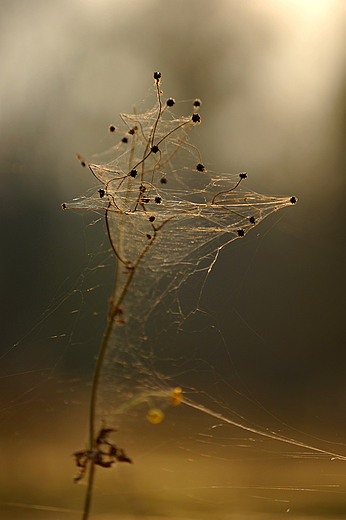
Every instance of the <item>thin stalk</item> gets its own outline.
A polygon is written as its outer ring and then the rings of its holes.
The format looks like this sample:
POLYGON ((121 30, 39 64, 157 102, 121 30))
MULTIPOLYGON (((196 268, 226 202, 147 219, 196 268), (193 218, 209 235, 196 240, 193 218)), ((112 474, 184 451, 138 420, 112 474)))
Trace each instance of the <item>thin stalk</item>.
MULTIPOLYGON (((134 270, 131 270, 122 291, 116 304, 113 303, 113 297, 110 302, 110 308, 106 330, 104 334, 97 361, 94 373, 92 389, 90 401, 89 420, 89 449, 93 451, 94 444, 95 422, 96 402, 96 398, 98 390, 101 370, 104 358, 113 328, 115 315, 122 301, 125 296, 134 273, 134 270)), ((91 462, 88 479, 86 495, 82 520, 87 520, 89 516, 92 494, 93 483, 95 468, 94 462, 91 462)), ((118 272, 117 270, 112 297, 116 292, 118 280, 118 272)))
MULTIPOLYGON (((116 315, 127 292, 132 279, 138 265, 156 238, 158 232, 172 217, 167 219, 158 227, 153 226, 154 235, 144 248, 134 263, 125 262, 120 249, 120 245, 123 229, 123 216, 120 211, 119 232, 117 245, 113 244, 108 219, 108 212, 112 204, 110 200, 106 212, 106 220, 107 230, 112 247, 117 257, 117 263, 116 272, 112 296, 109 303, 109 308, 106 328, 100 348, 94 372, 90 401, 89 418, 89 449, 91 453, 95 449, 95 425, 96 403, 97 395, 99 388, 101 370, 105 356, 113 330, 116 315), (128 275, 123 287, 119 290, 119 282, 121 270, 124 266, 129 269, 128 275)), ((142 164, 141 181, 143 183, 144 169, 145 160, 153 153, 149 146, 153 146, 156 132, 162 112, 161 94, 158 80, 156 84, 158 101, 158 114, 147 141, 142 159, 131 168, 135 169, 142 164)), ((88 520, 90 512, 95 471, 95 463, 91 459, 88 477, 87 488, 85 498, 82 520, 88 520)), ((179 125, 158 141, 158 145, 177 130, 187 125, 185 131, 176 148, 165 161, 161 162, 161 155, 159 160, 152 170, 152 178, 156 170, 164 165, 171 159, 181 146, 193 121, 186 121, 179 125)), ((129 161, 129 174, 124 176, 120 181, 119 188, 128 176, 129 180, 127 194, 124 201, 128 200, 132 181, 129 177, 133 158, 136 140, 136 136, 134 134, 129 161)), ((139 203, 142 191, 139 191, 138 199, 134 210, 136 210, 139 203)), ((110 179, 105 186, 108 196, 108 186, 114 179, 110 179)), ((95 166, 89 164, 89 167, 95 177, 98 177, 91 166, 95 166)), ((112 197, 114 206, 119 210, 115 202, 114 197, 112 197)))
POLYGON ((92 494, 93 487, 93 483, 95 471, 95 466, 93 462, 92 462, 90 466, 88 477, 87 489, 85 499, 84 508, 83 513, 82 520, 88 520, 89 516, 92 494))

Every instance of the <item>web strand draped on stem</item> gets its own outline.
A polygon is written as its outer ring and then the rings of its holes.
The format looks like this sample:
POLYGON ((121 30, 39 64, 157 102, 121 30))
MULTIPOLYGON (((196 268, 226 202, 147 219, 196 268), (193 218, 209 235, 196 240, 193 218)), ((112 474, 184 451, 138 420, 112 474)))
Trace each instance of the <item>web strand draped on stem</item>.
POLYGON ((92 462, 89 484, 89 497, 84 518, 88 517, 95 457, 95 439, 97 431, 109 424, 121 430, 121 424, 132 424, 139 418, 160 423, 164 416, 163 411, 169 404, 183 403, 201 411, 208 411, 203 405, 195 402, 196 388, 190 383, 191 367, 196 355, 163 345, 154 347, 147 339, 146 325, 155 308, 163 301, 175 321, 184 320, 183 310, 176 311, 177 300, 175 296, 181 285, 197 271, 207 276, 221 248, 238 238, 242 237, 270 214, 296 202, 296 197, 278 197, 261 195, 246 188, 248 174, 219 174, 205 169, 199 150, 189 142, 188 133, 201 122, 200 100, 195 100, 188 117, 178 117, 174 111, 175 102, 172 98, 164 99, 160 88, 160 76, 155 77, 156 105, 143 113, 121 114, 123 130, 111 125, 110 132, 119 138, 111 150, 97 159, 86 160, 78 156, 83 166, 87 166, 100 184, 83 197, 62 205, 64 209, 76 208, 104 211, 109 239, 117 259, 115 282, 109 305, 107 327, 99 354, 94 378, 90 412, 89 455, 92 462))

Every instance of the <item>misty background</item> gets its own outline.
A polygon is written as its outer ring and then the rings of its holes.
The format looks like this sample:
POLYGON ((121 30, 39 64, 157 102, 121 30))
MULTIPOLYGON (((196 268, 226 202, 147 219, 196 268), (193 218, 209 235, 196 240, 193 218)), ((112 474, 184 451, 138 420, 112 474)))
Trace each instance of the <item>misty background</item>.
MULTIPOLYGON (((191 133, 191 141, 200 149, 205 166, 217 171, 248 172, 247 186, 259 193, 296 196, 299 204, 272 216, 246 237, 223 249, 208 280, 203 301, 217 313, 217 325, 231 353, 232 361, 243 384, 270 412, 297 427, 321 432, 333 442, 345 443, 346 384, 345 379, 345 257, 346 17, 344 0, 221 0, 214 2, 203 0, 99 0, 0 1, 1 44, 0 124, 1 274, 2 429, 5 451, 12 446, 0 476, 8 482, 27 478, 11 467, 20 447, 21 455, 35 445, 32 434, 41 439, 65 432, 69 419, 85 414, 87 402, 81 389, 78 409, 62 407, 54 385, 61 375, 67 382, 77 377, 89 382, 105 318, 112 280, 112 261, 107 255, 106 236, 98 236, 102 226, 90 237, 88 224, 96 217, 61 211, 61 203, 83 194, 94 182, 88 169, 83 169, 75 158, 77 152, 87 157, 101 149, 110 123, 119 125, 118 112, 131 112, 153 86, 152 72, 161 71, 164 96, 181 100, 201 98, 202 124, 191 133), (88 313, 94 309, 87 303, 78 322, 78 345, 73 341, 45 352, 47 337, 67 333, 73 325, 64 323, 63 314, 53 312, 33 336, 25 336, 45 312, 72 294, 74 284, 92 261, 97 266, 99 250, 111 268, 101 275, 101 289, 92 305, 99 306, 100 314, 93 325, 88 313), (35 375, 15 375, 51 367, 60 360, 49 398, 63 427, 42 414, 44 390, 35 375), (18 391, 22 397, 11 406, 18 391)), ((81 421, 76 431, 70 431, 72 452, 83 438, 86 422, 81 421)), ((32 452, 26 463, 35 463, 32 452)))

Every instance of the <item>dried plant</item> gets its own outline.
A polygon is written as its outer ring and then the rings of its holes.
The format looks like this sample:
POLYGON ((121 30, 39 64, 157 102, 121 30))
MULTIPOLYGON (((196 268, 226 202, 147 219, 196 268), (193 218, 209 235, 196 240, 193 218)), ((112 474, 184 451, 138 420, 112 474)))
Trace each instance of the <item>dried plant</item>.
MULTIPOLYGON (((73 453, 79 472, 74 481, 79 481, 88 470, 88 483, 83 516, 84 520, 89 518, 95 466, 110 468, 116 462, 131 462, 125 451, 108 440, 108 435, 117 430, 109 426, 121 417, 134 411, 140 413, 144 404, 147 409, 146 417, 153 425, 162 422, 164 415, 163 410, 167 404, 178 405, 182 403, 244 429, 275 439, 302 446, 304 445, 268 431, 262 432, 217 414, 189 398, 187 385, 179 384, 179 375, 163 373, 152 351, 145 344, 145 326, 152 311, 167 295, 173 294, 190 275, 201 270, 208 275, 222 247, 247 233, 273 212, 296 203, 296 197, 278 197, 261 195, 243 188, 247 177, 245 172, 235 175, 207 171, 198 149, 189 142, 188 133, 201 122, 201 101, 197 98, 192 104, 190 116, 178 118, 173 111, 175 100, 171 97, 164 100, 161 88, 161 73, 154 72, 155 106, 143 113, 121 114, 123 128, 109 127, 110 132, 119 137, 115 145, 96 161, 78 157, 82 165, 88 168, 100 184, 85 196, 62 205, 63 209, 80 208, 104 211, 109 240, 117 259, 115 280, 109 303, 107 324, 95 367, 90 404, 88 449, 73 453)), ((177 358, 172 365, 180 365, 177 358)))

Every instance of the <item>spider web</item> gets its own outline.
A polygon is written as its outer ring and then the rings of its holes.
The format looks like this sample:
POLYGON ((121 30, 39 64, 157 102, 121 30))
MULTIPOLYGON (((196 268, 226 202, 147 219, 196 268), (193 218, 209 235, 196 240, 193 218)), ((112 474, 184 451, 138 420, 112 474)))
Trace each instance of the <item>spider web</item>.
MULTIPOLYGON (((79 156, 82 165, 88 167, 100 184, 81 197, 63 205, 64 209, 84 209, 105 212, 109 240, 117 257, 116 282, 110 302, 108 319, 114 322, 103 358, 97 397, 98 425, 103 421, 118 429, 117 440, 137 466, 137 483, 151 505, 171 500, 174 494, 184 497, 183 509, 189 508, 185 502, 202 503, 206 490, 217 495, 207 503, 219 503, 221 509, 226 510, 242 487, 229 472, 229 462, 234 458, 235 448, 247 448, 245 458, 275 457, 278 450, 276 441, 281 441, 280 457, 309 458, 330 457, 334 452, 310 446, 306 440, 296 440, 255 424, 233 409, 228 400, 230 396, 229 373, 232 361, 227 344, 214 350, 207 332, 211 316, 204 311, 201 302, 204 285, 222 248, 251 231, 268 215, 296 202, 295 197, 277 197, 258 194, 247 188, 247 174, 216 173, 205 168, 200 153, 189 141, 188 132, 200 123, 199 100, 195 102, 188 117, 178 117, 163 97, 157 81, 157 98, 153 108, 142 113, 121 114, 122 128, 109 127, 115 138, 115 145, 104 153, 87 160, 79 156), (196 342, 176 333, 190 327, 190 331, 201 330, 205 341, 196 342), (188 294, 184 288, 191 283, 193 290, 188 294), (149 464, 152 470, 149 476, 145 470, 149 464), (227 428, 238 427, 237 434, 227 428), (246 433, 239 437, 239 429, 246 433)), ((267 496, 276 489, 264 484, 267 496)), ((285 512, 287 500, 283 499, 280 511, 285 512)))
MULTIPOLYGON (((183 311, 178 292, 181 285, 196 272, 208 275, 221 249, 234 240, 242 237, 271 213, 296 202, 294 197, 277 197, 261 195, 244 188, 247 176, 245 172, 236 175, 206 171, 198 151, 188 140, 187 133, 193 125, 200 123, 200 118, 195 109, 189 117, 178 117, 162 102, 160 92, 155 107, 141 114, 120 114, 126 126, 122 132, 111 125, 111 131, 120 134, 120 139, 107 154, 113 156, 109 162, 98 163, 80 158, 83 165, 87 164, 93 174, 101 183, 101 190, 97 187, 90 193, 65 205, 69 208, 105 210, 110 241, 118 259, 117 282, 112 301, 120 300, 114 316, 116 322, 104 361, 100 405, 102 409, 101 416, 115 414, 124 408, 122 404, 138 395, 153 395, 167 392, 173 385, 180 386, 180 378, 166 371, 162 373, 156 365, 166 364, 163 351, 159 355, 143 341, 147 336, 146 325, 155 308, 164 301, 176 325, 182 325, 190 311, 183 311)), ((180 353, 174 362, 170 352, 168 365, 174 365, 177 375, 189 361, 189 355, 187 351, 182 357, 180 353)))

